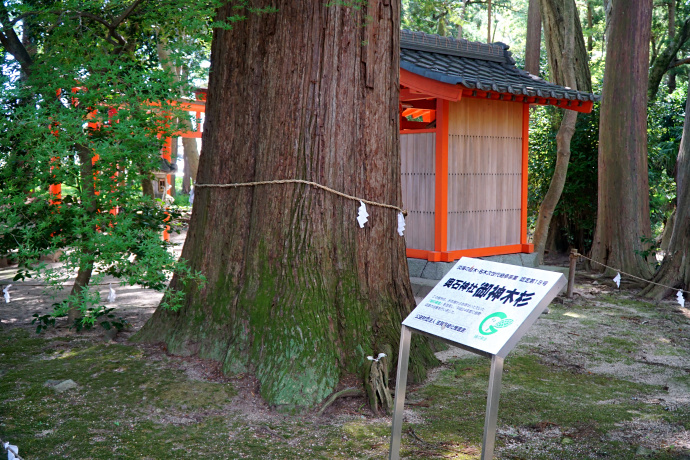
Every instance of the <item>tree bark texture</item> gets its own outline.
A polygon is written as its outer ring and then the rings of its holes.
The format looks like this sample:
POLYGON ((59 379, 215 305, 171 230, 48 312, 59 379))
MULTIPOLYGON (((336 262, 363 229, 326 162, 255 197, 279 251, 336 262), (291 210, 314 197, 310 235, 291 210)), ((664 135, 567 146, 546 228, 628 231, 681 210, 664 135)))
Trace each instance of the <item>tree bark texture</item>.
POLYGON ((652 5, 652 0, 618 0, 613 4, 606 57, 600 117, 598 200, 597 222, 592 249, 592 257, 595 261, 643 278, 651 278, 651 268, 641 253, 644 249, 641 238, 649 238, 651 234, 649 210, 647 152, 647 96, 646 92, 652 5))
MULTIPOLYGON (((561 3, 551 0, 541 0, 543 20, 545 25, 545 38, 551 73, 555 83, 579 90, 577 78, 576 66, 585 66, 589 72, 587 61, 576 63, 574 58, 578 34, 582 41, 583 48, 584 44, 581 28, 577 34, 579 20, 574 1, 566 0, 561 3)), ((555 209, 559 201, 566 181, 570 155, 570 145, 577 119, 577 112, 565 110, 556 138, 557 144, 556 162, 553 175, 547 192, 540 206, 533 240, 540 262, 543 262, 544 252, 551 222, 555 209)))
POLYGON ((527 29, 525 52, 525 70, 530 73, 538 76, 540 72, 541 31, 542 25, 541 15, 540 11, 539 0, 529 0, 528 8, 527 29))
MULTIPOLYGON (((677 206, 675 212, 675 218, 672 223, 672 230, 670 240, 666 254, 660 267, 653 279, 654 282, 675 288, 689 290, 690 286, 690 98, 687 98, 683 132, 677 160, 677 175, 676 179, 677 189, 677 206)), ((660 299, 674 291, 666 287, 650 284, 643 290, 642 295, 647 297, 660 299)))
MULTIPOLYGON (((254 373, 260 382, 263 399, 282 408, 310 407, 332 393, 344 372, 357 373, 365 383, 371 365, 367 358, 390 346, 396 356, 402 319, 415 307, 407 268, 404 239, 397 234, 397 211, 369 206, 369 222, 361 229, 356 222, 358 203, 306 185, 284 184, 241 188, 197 188, 189 230, 182 257, 208 278, 203 290, 183 286, 178 276, 172 279, 172 289, 187 290, 183 306, 176 313, 160 307, 138 335, 141 340, 165 342, 172 353, 220 360, 226 374, 254 373)), ((197 184, 224 184, 266 180, 306 179, 352 195, 402 207, 398 121, 400 2, 370 1, 358 9, 305 0, 271 2, 279 13, 252 15, 229 30, 214 29, 206 119, 197 184)), ((417 337, 411 373, 423 379, 427 365, 437 362, 426 342, 417 337)), ((228 5, 217 12, 220 21, 236 11, 228 5)))
POLYGON ((574 0, 540 0, 541 14, 550 72, 550 81, 573 88, 572 84, 566 84, 565 69, 567 65, 564 61, 563 51, 566 46, 566 40, 574 39, 574 44, 572 58, 575 71, 577 90, 592 92, 591 75, 589 67, 589 58, 586 48, 581 24, 574 0), (565 25, 569 15, 568 11, 574 11, 573 19, 575 28, 571 29, 565 25), (573 31, 573 35, 569 36, 565 33, 566 28, 573 31))

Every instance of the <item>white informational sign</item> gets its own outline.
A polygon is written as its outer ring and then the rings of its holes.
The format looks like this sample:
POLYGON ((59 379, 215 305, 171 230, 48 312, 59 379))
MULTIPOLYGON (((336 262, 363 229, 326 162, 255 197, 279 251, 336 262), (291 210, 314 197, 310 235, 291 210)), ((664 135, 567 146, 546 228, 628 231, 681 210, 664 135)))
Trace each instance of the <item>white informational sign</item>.
POLYGON ((567 282, 564 275, 560 273, 504 264, 471 258, 461 258, 458 262, 402 323, 406 326, 433 336, 439 337, 467 348, 490 354, 505 357, 567 282))

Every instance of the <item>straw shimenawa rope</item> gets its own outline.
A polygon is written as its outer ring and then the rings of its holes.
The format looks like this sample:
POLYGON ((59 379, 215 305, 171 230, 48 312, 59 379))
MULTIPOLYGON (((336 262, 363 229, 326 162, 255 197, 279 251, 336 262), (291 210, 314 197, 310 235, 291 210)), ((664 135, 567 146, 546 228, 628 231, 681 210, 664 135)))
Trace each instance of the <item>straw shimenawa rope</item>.
POLYGON ((346 194, 315 182, 298 179, 286 179, 282 180, 259 181, 241 183, 223 184, 195 184, 195 187, 216 188, 234 188, 278 184, 284 184, 295 183, 309 185, 329 192, 347 199, 355 201, 360 201, 366 204, 397 210, 407 217, 407 211, 397 206, 377 202, 346 194))
POLYGON ((690 294, 690 291, 685 290, 676 288, 662 284, 651 281, 645 279, 622 271, 614 267, 609 266, 578 253, 577 256, 588 260, 597 264, 616 271, 623 275, 630 277, 646 283, 664 287, 671 290, 676 291, 682 292, 690 294))

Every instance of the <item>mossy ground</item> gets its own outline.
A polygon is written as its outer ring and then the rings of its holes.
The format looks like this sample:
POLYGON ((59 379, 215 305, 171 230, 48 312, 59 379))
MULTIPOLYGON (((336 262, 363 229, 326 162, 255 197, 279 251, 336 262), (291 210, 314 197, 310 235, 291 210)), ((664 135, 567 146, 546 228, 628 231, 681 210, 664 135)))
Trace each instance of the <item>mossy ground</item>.
MULTIPOLYGON (((227 380, 214 371, 204 372, 205 362, 168 356, 158 349, 125 343, 106 342, 97 334, 41 337, 26 329, 0 326, 0 394, 0 438, 16 444, 25 459, 75 458, 86 459, 135 458, 154 459, 189 458, 324 459, 387 458, 391 418, 373 416, 362 398, 339 399, 323 416, 281 414, 264 405, 258 397, 258 388, 250 378, 227 380), (73 379, 79 387, 59 394, 44 385, 47 380, 73 379)), ((497 459, 544 459, 637 458, 676 459, 690 458, 690 314, 671 303, 649 304, 610 289, 579 284, 575 301, 560 299, 506 359, 498 417, 497 459)), ((404 431, 402 457, 410 459, 448 458, 477 459, 480 455, 489 367, 488 359, 460 353, 440 367, 425 384, 408 387, 408 409, 404 431)))

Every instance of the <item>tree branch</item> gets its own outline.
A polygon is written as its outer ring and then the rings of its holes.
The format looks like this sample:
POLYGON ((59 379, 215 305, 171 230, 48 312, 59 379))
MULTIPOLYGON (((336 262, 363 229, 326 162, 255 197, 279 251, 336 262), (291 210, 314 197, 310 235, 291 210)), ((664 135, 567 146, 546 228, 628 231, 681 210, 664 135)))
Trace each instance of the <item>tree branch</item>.
POLYGON ((677 60, 671 63, 668 68, 667 70, 686 64, 690 64, 690 58, 686 58, 678 60, 677 60))
POLYGON ((134 10, 138 5, 142 3, 147 0, 136 0, 112 23, 112 27, 115 28, 119 26, 134 10))
MULTIPOLYGON (((14 30, 11 26, 0 28, 0 42, 3 46, 17 61, 26 75, 30 74, 33 61, 28 52, 17 36, 14 30)), ((4 25, 11 23, 8 12, 3 2, 0 2, 0 19, 4 25)))

